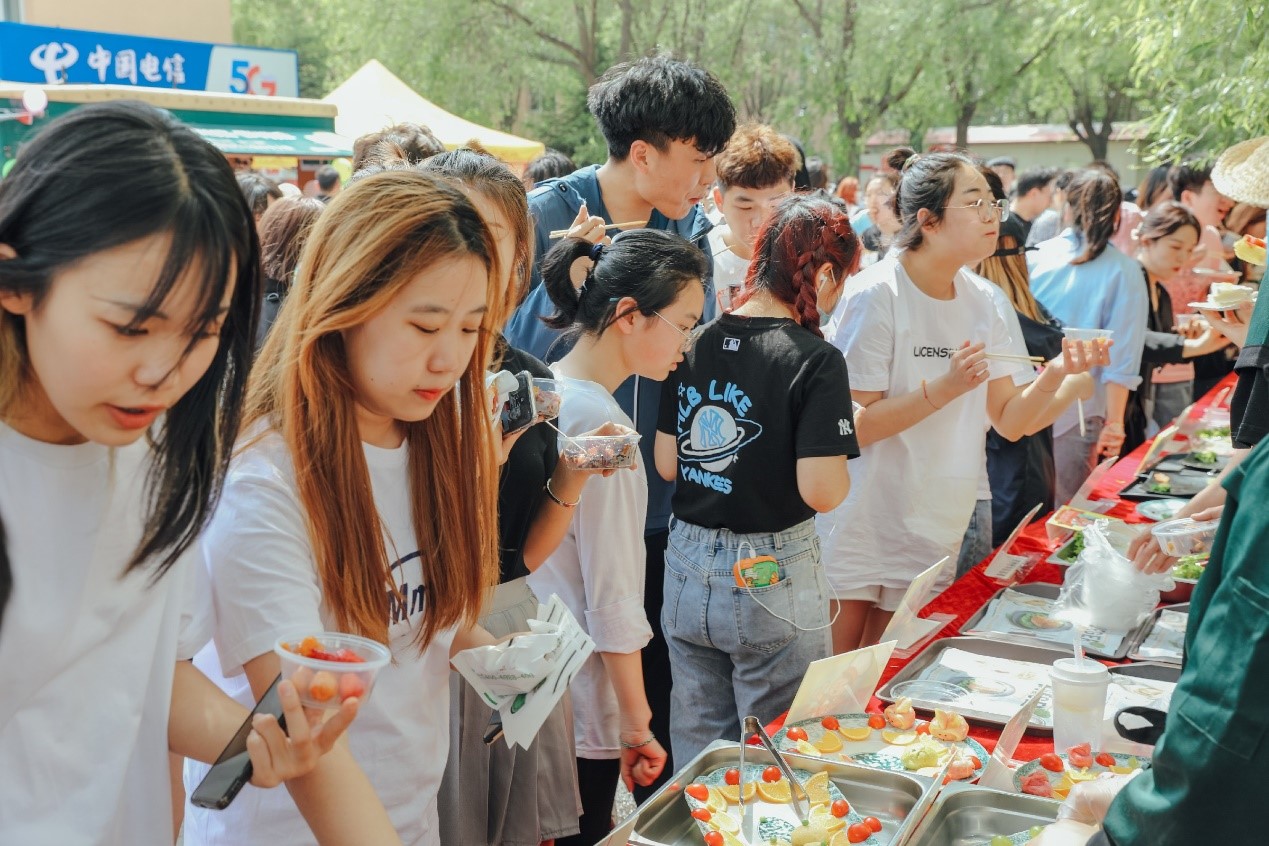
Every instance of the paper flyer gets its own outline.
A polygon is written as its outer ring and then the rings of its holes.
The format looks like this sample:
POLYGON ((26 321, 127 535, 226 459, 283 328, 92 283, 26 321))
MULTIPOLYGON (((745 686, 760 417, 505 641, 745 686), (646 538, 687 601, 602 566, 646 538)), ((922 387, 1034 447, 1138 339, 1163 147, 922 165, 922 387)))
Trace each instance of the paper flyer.
POLYGON ((950 561, 950 557, 945 557, 913 579, 880 639, 883 643, 891 640, 896 641, 898 650, 906 650, 930 635, 931 623, 916 616, 930 600, 931 594, 945 565, 950 561))
MULTIPOLYGON (((974 628, 965 630, 965 635, 1005 635, 1020 636, 1060 644, 1073 645, 1077 630, 1072 623, 1053 617, 1057 600, 1034 596, 1008 588, 991 602, 987 612, 974 628)), ((1089 626, 1083 630, 1083 644, 1086 649, 1104 655, 1114 655, 1128 635, 1128 631, 1115 631, 1089 626)))
POLYGON ((1039 726, 1052 726, 1048 666, 978 654, 955 648, 942 650, 937 661, 920 673, 919 678, 949 683, 962 688, 965 692, 964 697, 958 700, 955 707, 967 711, 978 711, 1006 718, 1011 717, 1039 691, 1044 694, 1036 706, 1031 722, 1039 726))
POLYGON ((1043 504, 1039 503, 1032 508, 1017 525, 995 554, 983 573, 988 577, 1002 584, 1009 584, 1015 582, 1023 569, 1031 560, 1031 556, 1011 554, 1009 551, 1021 533, 1031 522, 1043 504))
POLYGON ((1006 724, 984 773, 979 782, 979 786, 1005 791, 1013 792, 1013 771, 1011 765, 1013 755, 1029 724, 1037 706, 1048 691, 1048 687, 1041 687, 1035 691, 1030 698, 1006 724))
POLYGON ((864 713, 895 648, 895 640, 812 662, 809 666, 784 722, 789 725, 802 720, 834 714, 864 713))
POLYGON ((527 749, 545 721, 569 687, 570 683, 594 649, 594 644, 556 594, 544 605, 539 605, 537 616, 529 622, 529 631, 517 634, 498 644, 465 650, 453 656, 452 663, 484 701, 500 713, 505 743, 527 749))

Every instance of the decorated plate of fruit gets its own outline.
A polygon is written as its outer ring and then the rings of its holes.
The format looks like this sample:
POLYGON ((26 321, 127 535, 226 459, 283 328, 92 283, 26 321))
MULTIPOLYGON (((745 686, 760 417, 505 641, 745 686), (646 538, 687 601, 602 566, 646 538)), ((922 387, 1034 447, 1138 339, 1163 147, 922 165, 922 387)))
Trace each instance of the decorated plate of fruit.
POLYGON ((1126 775, 1142 768, 1142 761, 1139 757, 1122 754, 1103 752, 1094 754, 1089 743, 1070 748, 1065 753, 1048 753, 1018 768, 1014 774, 1015 788, 1020 792, 1043 797, 1064 800, 1073 786, 1081 782, 1092 781, 1107 773, 1126 775))
MULTIPOLYGON (((856 812, 825 772, 814 773, 794 768, 794 775, 803 786, 810 801, 801 803, 809 810, 807 820, 798 820, 789 802, 793 789, 779 767, 748 763, 745 767, 745 801, 754 803, 752 808, 758 836, 753 846, 846 846, 850 844, 880 844, 883 825, 876 817, 866 817, 856 812)), ((740 804, 740 771, 734 767, 723 767, 702 775, 684 788, 684 794, 706 846, 740 846, 739 834, 743 814, 740 804)))
POLYGON ((981 776, 989 756, 983 746, 968 736, 969 727, 963 716, 936 708, 934 720, 918 721, 909 699, 900 699, 881 713, 861 713, 834 715, 801 721, 784 727, 773 738, 778 750, 850 763, 877 769, 933 776, 951 759, 948 775, 954 780, 974 780, 981 776))

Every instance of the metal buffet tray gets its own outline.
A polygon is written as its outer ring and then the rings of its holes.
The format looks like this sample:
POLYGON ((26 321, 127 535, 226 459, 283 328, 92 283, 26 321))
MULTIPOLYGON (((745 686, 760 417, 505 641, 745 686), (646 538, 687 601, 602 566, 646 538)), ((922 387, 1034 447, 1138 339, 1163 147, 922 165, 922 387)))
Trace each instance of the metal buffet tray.
POLYGON ((1178 683, 1181 673, 1181 666, 1162 662, 1141 662, 1130 664, 1110 667, 1109 672, 1113 675, 1120 675, 1140 678, 1174 684, 1178 683))
MULTIPOLYGON (((1138 652, 1148 638, 1164 611, 1188 612, 1190 603, 1175 604, 1163 606, 1155 610, 1132 641, 1127 656, 1130 660, 1147 662, 1155 664, 1177 668, 1179 674, 1180 660, 1174 661, 1156 656, 1142 656, 1138 652)), ((1162 680, 1174 681, 1177 679, 1163 679, 1162 680)))
MULTIPOLYGON (((1144 639, 1146 630, 1153 626, 1153 620, 1157 620, 1157 615, 1147 618, 1126 634, 1113 654, 1099 652, 1093 649, 1085 649, 1088 655, 1119 661, 1127 658, 1131 650, 1144 639)), ((1073 644, 1050 641, 1022 634, 983 631, 974 632, 973 636, 1011 643, 1016 643, 1061 651, 1069 653, 1073 644)), ((1062 586, 1043 583, 1035 583, 1013 586, 1012 590, 1028 595, 1051 600, 1057 599, 1062 586)), ((1001 596, 1008 588, 1000 590, 962 627, 962 631, 970 632, 985 618, 991 604, 1001 596)))
MULTIPOLYGON (((902 669, 876 694, 879 699, 892 704, 897 698, 890 693, 897 684, 918 679, 925 670, 936 662, 944 649, 955 648, 985 656, 1032 663, 1048 668, 1056 659, 1071 655, 1069 647, 1051 644, 1041 646, 1016 643, 973 636, 959 636, 936 640, 902 669)), ((914 707, 924 711, 932 711, 934 707, 950 707, 969 720, 1004 728, 1012 715, 1000 715, 958 707, 955 703, 928 703, 911 696, 914 707)), ((1044 735, 1052 735, 1052 727, 1033 722, 1028 725, 1028 731, 1044 735)))
POLYGON ((1060 804, 1053 800, 1022 794, 1003 792, 960 783, 954 783, 947 786, 937 800, 930 814, 916 832, 912 842, 913 846, 984 846, 996 835, 1010 836, 1037 826, 1048 825, 1055 820, 1060 804))
MULTIPOLYGON (((864 816, 876 816, 884 825, 879 837, 882 843, 891 843, 902 837, 906 838, 918 820, 908 818, 932 784, 931 780, 919 776, 872 769, 814 757, 786 754, 785 758, 791 767, 812 772, 827 771, 854 809, 864 816)), ((738 743, 719 741, 711 745, 683 768, 597 846, 624 846, 633 831, 646 840, 669 846, 700 846, 702 839, 681 792, 683 787, 699 776, 719 768, 736 765, 739 753, 738 743)), ((774 763, 772 756, 764 748, 752 746, 746 748, 746 762, 774 763)))

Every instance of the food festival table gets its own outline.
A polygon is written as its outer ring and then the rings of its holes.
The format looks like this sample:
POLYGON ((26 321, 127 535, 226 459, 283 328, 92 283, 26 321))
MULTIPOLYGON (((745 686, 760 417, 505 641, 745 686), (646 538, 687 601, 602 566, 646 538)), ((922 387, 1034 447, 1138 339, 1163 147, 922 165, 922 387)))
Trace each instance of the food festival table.
MULTIPOLYGON (((990 600, 1001 587, 983 573, 993 556, 989 557, 951 585, 924 608, 919 616, 926 617, 938 613, 956 617, 934 639, 957 636, 970 618, 990 600)), ((1136 502, 1119 499, 1118 492, 1130 483, 1151 445, 1151 440, 1117 462, 1090 495, 1092 500, 1114 500, 1115 504, 1105 513, 1130 523, 1147 522, 1135 510, 1136 502)), ((1055 546, 1047 536, 1045 522, 1049 515, 1043 515, 1021 533, 1010 550, 1014 554, 1041 554, 1046 559, 1055 546)), ((1013 756, 1016 760, 1028 761, 1054 749, 1052 739, 1028 733, 1023 737, 1013 756)), ((1020 583, 1040 583, 1062 584, 1064 569, 1041 559, 1020 583)), ((1194 404, 1192 416, 1199 417, 1225 398, 1236 379, 1232 374, 1194 404)), ((999 728, 971 724, 970 736, 979 741, 989 751, 993 751, 1000 734, 999 728)), ((880 679, 878 689, 884 687, 915 655, 892 659, 880 679)), ((874 696, 869 707, 878 713, 884 704, 874 696)), ((768 729, 772 734, 783 725, 783 714, 768 729)))

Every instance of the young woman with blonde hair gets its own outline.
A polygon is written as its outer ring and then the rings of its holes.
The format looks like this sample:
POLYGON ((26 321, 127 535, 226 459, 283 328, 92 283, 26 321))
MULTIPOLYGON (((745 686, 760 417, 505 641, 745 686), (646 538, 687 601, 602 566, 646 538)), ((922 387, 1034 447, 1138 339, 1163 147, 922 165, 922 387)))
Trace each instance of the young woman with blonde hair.
MULTIPOLYGON (((202 543, 217 617, 214 647, 199 656, 204 667, 223 670, 222 687, 240 699, 264 688, 280 668, 272 647, 279 638, 334 629, 368 637, 390 646, 395 661, 381 671, 345 754, 328 756, 315 773, 331 780, 330 799, 351 814, 382 807, 405 844, 438 844, 436 797, 448 750, 449 660, 452 651, 489 641, 474 624, 486 589, 497 581, 496 448, 484 381, 501 315, 496 242, 470 199, 446 180, 410 169, 369 175, 334 198, 311 234, 293 290, 264 348, 249 393, 243 422, 246 438, 235 457, 220 507, 202 543)), ((310 840, 293 810, 272 796, 248 789, 224 812, 190 811, 185 843, 298 844, 310 840)), ((368 842, 360 830, 350 842, 368 842)))

